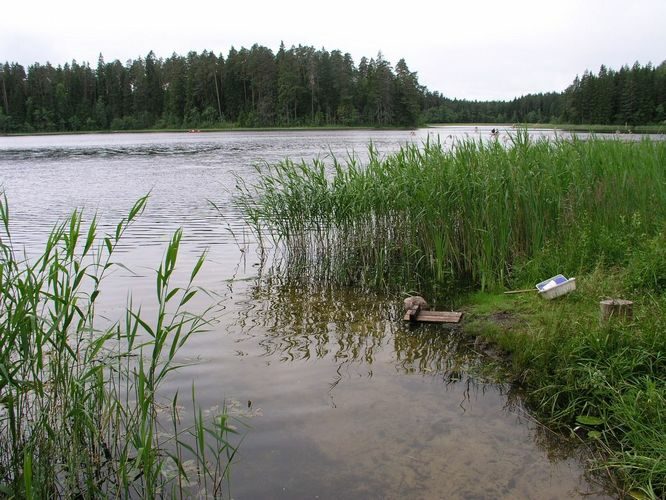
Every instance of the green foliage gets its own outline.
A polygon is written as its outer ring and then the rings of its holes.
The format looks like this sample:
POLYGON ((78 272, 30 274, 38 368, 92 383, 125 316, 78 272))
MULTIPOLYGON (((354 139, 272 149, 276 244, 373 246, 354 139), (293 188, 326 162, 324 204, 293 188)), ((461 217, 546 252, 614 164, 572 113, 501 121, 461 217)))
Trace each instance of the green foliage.
POLYGON ((371 146, 368 165, 360 165, 352 158, 345 166, 334 160, 332 165, 285 162, 260 168, 258 184, 248 187, 239 179, 239 203, 264 244, 272 243, 283 250, 285 273, 299 277, 361 287, 393 287, 398 290, 420 290, 436 303, 446 302, 456 289, 499 290, 508 283, 522 289, 557 273, 577 276, 578 291, 557 301, 547 302, 533 294, 510 296, 477 292, 468 299, 472 311, 465 325, 466 333, 490 339, 507 353, 517 382, 527 389, 527 403, 543 421, 573 431, 600 451, 594 467, 613 471, 620 489, 656 498, 666 495, 666 375, 666 300, 663 295, 666 264, 664 225, 666 218, 666 142, 581 140, 531 141, 525 132, 519 132, 506 144, 465 140, 448 148, 438 142, 406 147, 382 159, 371 146), (634 320, 599 323, 599 297, 625 297, 635 290, 650 292, 636 302, 634 320))
POLYGON ((516 379, 524 388, 528 404, 539 419, 555 427, 575 433, 596 451, 593 469, 610 471, 620 492, 639 491, 647 498, 662 498, 666 492, 666 465, 662 458, 666 449, 666 353, 666 298, 663 294, 636 296, 623 283, 624 270, 613 271, 599 269, 577 278, 579 285, 575 293, 554 301, 545 301, 533 295, 518 295, 500 298, 496 308, 487 309, 485 300, 472 299, 466 330, 498 344, 510 357, 516 379), (631 297, 634 302, 634 316, 632 320, 614 319, 602 325, 599 321, 599 296, 631 297), (502 323, 494 319, 497 310, 512 320, 502 323))
POLYGON ((642 66, 637 63, 632 67, 624 66, 617 72, 602 65, 597 75, 585 70, 581 79, 577 76, 569 87, 562 93, 552 92, 526 95, 509 101, 473 101, 449 99, 437 92, 425 92, 425 121, 431 123, 448 123, 452 122, 469 123, 559 123, 596 125, 600 124, 613 125, 611 132, 618 130, 628 131, 630 127, 643 124, 664 124, 666 100, 666 61, 656 68, 649 64, 642 66))
POLYGON ((435 295, 450 295, 455 288, 503 288, 511 280, 537 282, 560 271, 573 275, 601 266, 625 265, 636 243, 656 233, 666 217, 666 147, 663 142, 581 141, 530 141, 525 132, 518 132, 506 147, 498 142, 461 141, 450 149, 439 143, 428 142, 422 146, 406 146, 397 153, 381 159, 371 148, 369 164, 360 167, 353 159, 344 166, 335 161, 331 168, 318 161, 298 164, 288 161, 261 169, 257 186, 240 186, 239 201, 257 232, 284 245, 291 269, 339 282, 430 291, 435 295))
MULTIPOLYGON (((548 344, 550 358, 548 385, 530 380, 538 388, 533 394, 534 404, 553 419, 564 422, 578 414, 601 416, 605 423, 601 429, 602 440, 611 451, 609 463, 613 467, 618 467, 625 485, 647 487, 655 497, 666 493, 666 470, 654 461, 666 450, 666 420, 663 416, 666 409, 666 380, 663 376, 666 365, 663 357, 666 335, 663 322, 640 316, 634 324, 613 323, 599 326, 595 314, 584 322, 545 327, 563 330, 557 337, 561 341, 548 344)), ((645 304, 644 313, 664 316, 664 306, 645 304)), ((533 377, 541 376, 536 372, 533 377)))
POLYGON ((86 228, 79 210, 52 231, 41 254, 34 259, 23 260, 12 246, 9 210, 5 197, 0 203, 0 329, 2 340, 0 344, 0 489, 3 495, 20 498, 81 497, 124 497, 191 496, 195 492, 219 496, 236 448, 228 441, 233 432, 225 411, 207 423, 198 414, 191 428, 181 425, 176 396, 170 401, 162 401, 160 386, 170 372, 178 368, 177 353, 189 337, 209 325, 205 316, 189 314, 184 308, 197 292, 193 282, 204 258, 197 263, 185 287, 171 287, 181 234, 179 230, 167 247, 165 259, 157 274, 157 314, 150 324, 130 302, 123 322, 101 324, 94 311, 107 273, 118 265, 111 259, 125 231, 142 213, 148 198, 141 198, 111 234, 99 239, 95 217, 86 228), (198 471, 187 469, 187 460, 194 460, 198 471), (171 408, 170 419, 157 410, 171 408))
POLYGON ((349 54, 300 45, 286 49, 282 43, 277 54, 255 43, 251 48, 231 49, 226 58, 208 51, 160 59, 152 51, 143 59, 106 63, 101 55, 96 68, 74 62, 60 67, 35 63, 26 70, 21 65, 5 63, 0 69, 0 133, 82 130, 172 128, 205 128, 293 126, 390 126, 413 127, 423 123, 537 123, 604 124, 615 130, 627 131, 641 124, 663 124, 666 119, 666 66, 624 66, 618 72, 601 66, 598 76, 587 71, 563 92, 532 94, 508 101, 471 101, 447 98, 420 85, 416 73, 410 71, 403 58, 393 68, 380 52, 374 59, 362 58, 357 67, 349 54))

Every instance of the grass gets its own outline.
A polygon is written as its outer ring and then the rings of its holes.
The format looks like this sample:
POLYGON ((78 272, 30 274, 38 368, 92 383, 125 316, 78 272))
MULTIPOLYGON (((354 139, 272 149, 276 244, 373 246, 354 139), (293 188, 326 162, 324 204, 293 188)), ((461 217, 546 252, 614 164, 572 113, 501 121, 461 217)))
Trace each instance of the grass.
POLYGON ((173 235, 156 276, 157 313, 150 322, 130 301, 123 321, 101 327, 94 311, 108 273, 122 265, 113 261, 114 252, 125 232, 143 211, 148 198, 141 198, 111 234, 99 237, 96 217, 85 227, 82 212, 75 211, 68 220, 53 229, 39 258, 23 258, 12 242, 7 198, 0 200, 0 373, 0 494, 10 497, 40 498, 55 497, 155 497, 164 495, 186 497, 194 494, 221 495, 228 484, 229 465, 237 449, 231 442, 233 431, 229 415, 223 411, 206 421, 197 410, 194 388, 190 399, 195 412, 193 425, 182 425, 178 393, 167 399, 160 392, 160 384, 178 367, 177 354, 189 337, 208 328, 207 314, 193 315, 184 308, 198 292, 193 283, 203 264, 203 255, 197 262, 185 287, 171 285, 181 238, 180 230, 173 235))
POLYGON ((596 451, 591 467, 595 470, 609 473, 619 495, 629 494, 637 498, 662 498, 666 492, 666 464, 662 458, 666 452, 666 317, 666 297, 649 288, 636 289, 628 285, 628 270, 598 270, 578 278, 579 285, 575 293, 554 301, 545 301, 535 295, 501 296, 494 294, 477 294, 469 300, 466 333, 498 345, 507 355, 515 380, 524 388, 528 403, 542 421, 565 432, 575 433, 596 451), (634 302, 634 317, 631 321, 616 319, 601 324, 599 300, 607 296, 631 298, 634 302), (500 310, 505 321, 495 321, 494 316, 500 310))
POLYGON ((600 454, 593 467, 609 472, 620 491, 656 499, 666 495, 666 357, 666 297, 666 142, 562 139, 531 141, 525 131, 519 131, 507 142, 465 140, 448 149, 438 142, 403 147, 398 153, 382 158, 371 146, 369 162, 362 166, 352 158, 344 164, 284 162, 259 168, 259 180, 252 186, 239 180, 239 203, 264 246, 275 246, 284 258, 286 273, 304 279, 371 288, 420 291, 437 305, 472 303, 472 315, 492 317, 497 311, 510 311, 515 320, 469 323, 467 332, 489 339, 507 352, 515 380, 526 388, 527 402, 539 418, 554 427, 572 430, 591 442, 600 454), (578 278, 580 291, 555 302, 545 303, 535 296, 498 296, 506 288, 527 288, 559 272, 578 278), (607 295, 631 298, 638 303, 635 321, 599 324, 599 300, 607 295), (468 295, 479 289, 483 295, 468 295))

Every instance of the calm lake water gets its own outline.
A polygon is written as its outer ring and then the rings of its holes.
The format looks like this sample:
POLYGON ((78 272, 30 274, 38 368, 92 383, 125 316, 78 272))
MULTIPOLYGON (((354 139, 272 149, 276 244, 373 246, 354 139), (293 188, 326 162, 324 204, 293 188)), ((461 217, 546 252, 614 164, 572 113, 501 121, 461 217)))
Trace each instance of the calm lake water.
MULTIPOLYGON (((163 388, 168 395, 178 390, 187 395, 194 381, 200 405, 208 409, 232 400, 250 414, 248 430, 231 473, 233 498, 570 498, 593 492, 592 498, 604 496, 583 475, 583 466, 567 445, 532 422, 510 387, 475 375, 488 360, 459 336, 437 327, 410 329, 401 323, 401 297, 355 295, 346 290, 296 289, 271 273, 270 262, 260 265, 254 243, 232 201, 238 175, 250 183, 255 175, 254 165, 292 159, 355 155, 364 160, 369 141, 384 155, 407 143, 439 138, 449 144, 463 136, 489 138, 490 127, 444 127, 414 131, 313 131, 119 134, 28 137, 0 137, 0 183, 8 196, 14 242, 32 256, 42 248, 49 229, 76 208, 84 208, 87 221, 97 212, 103 231, 111 231, 138 198, 150 192, 148 207, 138 222, 128 232, 117 258, 134 272, 117 270, 103 288, 99 313, 111 321, 119 317, 129 295, 149 313, 154 304, 154 276, 172 232, 182 226, 184 233, 177 278, 184 282, 201 251, 209 251, 199 284, 211 292, 218 307, 218 320, 211 330, 192 338, 180 355, 190 365, 175 373, 163 388)), ((535 135, 553 136, 553 131, 531 131, 535 135)))

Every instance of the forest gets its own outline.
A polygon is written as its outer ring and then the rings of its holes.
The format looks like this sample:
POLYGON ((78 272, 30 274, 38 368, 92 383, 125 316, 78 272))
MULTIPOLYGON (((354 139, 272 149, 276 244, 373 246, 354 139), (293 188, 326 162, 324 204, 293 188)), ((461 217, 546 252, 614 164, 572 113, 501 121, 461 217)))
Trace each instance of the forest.
POLYGON ((636 63, 631 67, 625 65, 617 71, 602 65, 597 75, 587 70, 580 77, 576 76, 571 85, 562 92, 552 92, 526 95, 509 101, 488 101, 484 102, 449 99, 437 92, 426 92, 424 96, 424 121, 430 123, 523 123, 629 125, 666 124, 666 60, 657 67, 636 63))
POLYGON ((226 57, 207 51, 158 58, 153 52, 135 60, 106 62, 100 53, 96 67, 74 61, 61 65, 33 63, 26 69, 18 63, 5 62, 0 68, 0 133, 68 132, 74 131, 259 127, 320 127, 325 126, 414 127, 427 123, 548 123, 641 125, 666 122, 666 61, 657 66, 636 64, 615 70, 602 66, 597 74, 586 71, 564 91, 525 95, 509 101, 473 101, 448 98, 438 91, 431 91, 419 83, 417 73, 411 71, 403 58, 393 65, 380 54, 373 58, 363 57, 356 65, 350 54, 300 45, 288 49, 282 44, 276 54, 266 47, 255 44, 249 49, 230 49, 226 57))

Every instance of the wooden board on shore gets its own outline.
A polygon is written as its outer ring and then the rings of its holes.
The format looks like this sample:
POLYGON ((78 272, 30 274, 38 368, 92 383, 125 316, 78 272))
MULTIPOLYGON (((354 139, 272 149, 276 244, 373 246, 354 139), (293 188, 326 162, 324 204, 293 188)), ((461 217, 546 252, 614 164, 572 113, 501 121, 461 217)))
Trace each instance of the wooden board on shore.
POLYGON ((462 320, 463 313, 450 311, 434 311, 422 310, 417 313, 415 318, 413 320, 409 313, 405 313, 404 320, 406 321, 417 322, 440 323, 458 323, 462 320))

